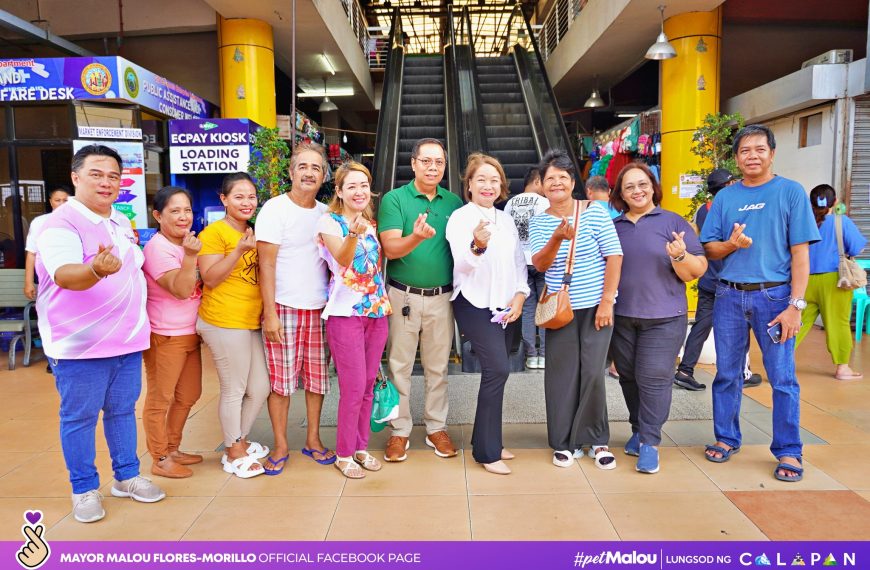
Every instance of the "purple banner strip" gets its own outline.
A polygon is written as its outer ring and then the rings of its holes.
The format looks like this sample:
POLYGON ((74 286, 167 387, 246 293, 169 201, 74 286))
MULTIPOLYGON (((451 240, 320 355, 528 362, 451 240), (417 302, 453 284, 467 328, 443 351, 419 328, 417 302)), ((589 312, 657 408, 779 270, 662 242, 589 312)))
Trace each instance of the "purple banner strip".
POLYGON ((398 568, 459 570, 464 569, 486 570, 585 569, 724 569, 753 567, 870 568, 870 543, 866 542, 407 542, 76 542, 50 541, 46 544, 50 554, 40 566, 26 565, 19 561, 19 554, 26 545, 30 545, 28 564, 34 564, 40 556, 31 539, 0 543, 0 568, 91 569, 139 568, 255 568, 259 569, 288 568, 334 569, 343 568, 394 569, 398 568))

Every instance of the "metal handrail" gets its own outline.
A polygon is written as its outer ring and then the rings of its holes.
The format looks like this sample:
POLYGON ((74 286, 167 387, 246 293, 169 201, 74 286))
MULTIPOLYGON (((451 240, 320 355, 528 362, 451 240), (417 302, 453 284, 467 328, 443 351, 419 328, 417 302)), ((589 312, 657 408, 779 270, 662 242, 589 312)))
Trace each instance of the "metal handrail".
POLYGON ((386 65, 379 117, 375 145, 373 172, 373 189, 377 195, 376 201, 394 187, 398 149, 399 127, 401 108, 401 96, 403 76, 404 48, 402 41, 402 27, 399 9, 395 8, 391 19, 389 56, 386 65))

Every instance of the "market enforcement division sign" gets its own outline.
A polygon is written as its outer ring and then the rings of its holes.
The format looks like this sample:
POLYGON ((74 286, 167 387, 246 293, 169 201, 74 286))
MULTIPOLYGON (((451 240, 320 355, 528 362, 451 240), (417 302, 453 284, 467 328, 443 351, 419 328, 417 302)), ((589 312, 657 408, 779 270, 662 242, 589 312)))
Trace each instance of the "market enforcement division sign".
POLYGON ((170 173, 175 174, 203 174, 247 172, 250 155, 250 133, 251 123, 245 119, 211 119, 207 120, 171 120, 169 127, 169 139, 170 173))
POLYGON ((144 154, 143 144, 139 142, 108 140, 77 140, 73 140, 73 153, 77 152, 86 145, 100 144, 114 149, 122 157, 122 171, 119 196, 113 205, 115 209, 124 214, 130 221, 134 229, 148 227, 148 217, 146 195, 144 154))

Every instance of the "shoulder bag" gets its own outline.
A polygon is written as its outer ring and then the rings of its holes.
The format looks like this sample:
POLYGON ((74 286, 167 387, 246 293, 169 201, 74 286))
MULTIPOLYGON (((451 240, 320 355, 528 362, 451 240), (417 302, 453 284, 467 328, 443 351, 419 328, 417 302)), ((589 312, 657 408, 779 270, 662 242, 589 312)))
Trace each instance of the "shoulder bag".
POLYGON ((853 290, 867 286, 867 275, 865 270, 858 265, 856 261, 845 254, 843 238, 842 215, 835 214, 835 231, 839 256, 838 271, 838 280, 837 284, 838 288, 846 290, 853 290))
POLYGON ((589 200, 575 201, 574 216, 574 235, 570 243, 565 272, 562 282, 562 287, 557 291, 553 293, 548 292, 546 284, 542 292, 535 311, 535 325, 547 329, 557 329, 561 328, 573 320, 573 311, 570 300, 569 289, 572 278, 577 234, 579 230, 579 220, 581 213, 589 206, 589 200))

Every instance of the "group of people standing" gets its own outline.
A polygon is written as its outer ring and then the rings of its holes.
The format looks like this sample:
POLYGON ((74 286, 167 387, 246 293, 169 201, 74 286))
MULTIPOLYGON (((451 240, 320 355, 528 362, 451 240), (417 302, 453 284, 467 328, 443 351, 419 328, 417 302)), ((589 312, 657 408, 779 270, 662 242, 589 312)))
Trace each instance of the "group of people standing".
MULTIPOLYGON (((305 455, 356 480, 383 467, 368 450, 373 389, 386 344, 389 373, 401 398, 383 460, 405 462, 413 423, 410 411, 411 374, 418 350, 424 373, 426 445, 443 459, 458 455, 447 431, 447 368, 455 321, 479 360, 482 372, 472 439, 473 459, 494 474, 509 474, 513 454, 502 445, 502 411, 511 347, 523 321, 529 367, 543 368, 548 434, 555 466, 569 467, 586 448, 599 469, 613 469, 604 379, 605 362, 612 358, 629 411, 632 434, 624 449, 642 473, 658 472, 662 425, 668 420, 675 363, 687 329, 686 283, 705 274, 709 260, 722 259, 712 315, 719 365, 713 391, 716 444, 707 448, 707 459, 723 463, 740 448, 739 409, 749 328, 756 332, 774 393, 774 434, 771 449, 779 462, 775 476, 787 481, 800 480, 799 389, 794 372, 794 338, 799 330, 810 268, 809 244, 820 236, 802 187, 771 172, 775 141, 767 128, 755 125, 737 132, 733 148, 744 179, 713 199, 700 239, 683 217, 661 208, 662 188, 645 164, 624 166, 608 204, 573 199, 577 176, 570 155, 558 149, 547 153, 529 184, 540 181, 540 200, 521 194, 503 212, 495 205, 508 197, 508 182, 499 160, 479 152, 467 157, 461 198, 440 186, 447 165, 441 141, 421 138, 412 149, 413 181, 382 196, 375 219, 369 170, 352 161, 335 171, 335 194, 328 206, 315 200, 328 168, 322 147, 310 143, 295 147, 290 161, 291 190, 258 208, 256 186, 247 173, 228 174, 219 193, 227 215, 194 236, 192 198, 185 189, 168 186, 157 192, 152 209, 159 231, 141 251, 127 219, 112 208, 120 186, 121 158, 110 148, 94 144, 77 151, 71 167, 76 196, 45 219, 35 240, 40 331, 61 398, 61 442, 73 489, 74 518, 89 523, 105 516, 94 459, 95 425, 101 410, 115 478, 111 494, 146 502, 160 501, 166 493, 139 473, 134 406, 140 392, 143 355, 147 382, 143 421, 154 476, 186 478, 204 457, 181 450, 183 427, 202 390, 201 340, 209 347, 220 380, 219 417, 224 439, 223 470, 241 478, 280 474, 288 464, 287 421, 291 394, 304 389, 307 418, 305 455), (565 327, 549 330, 538 348, 528 299, 566 287, 574 317, 565 327), (340 391, 335 451, 320 439, 321 409, 329 389, 327 346, 335 363, 340 391), (248 437, 264 403, 275 435, 272 449, 248 437), (525 225, 513 223, 519 211, 526 211, 525 225), (771 326, 782 327, 778 338, 767 333, 771 326)), ((852 236, 847 241, 850 252, 864 244, 852 236)))

